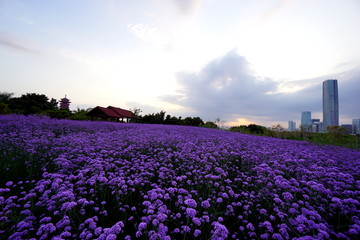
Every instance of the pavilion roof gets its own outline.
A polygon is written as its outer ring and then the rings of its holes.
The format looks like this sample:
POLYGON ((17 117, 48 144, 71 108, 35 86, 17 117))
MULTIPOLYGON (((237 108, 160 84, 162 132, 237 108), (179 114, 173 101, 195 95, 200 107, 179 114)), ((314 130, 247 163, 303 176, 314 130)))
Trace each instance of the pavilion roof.
POLYGON ((117 118, 135 118, 135 116, 131 111, 115 107, 110 106, 106 108, 99 106, 98 106, 94 108, 86 115, 93 117, 98 117, 117 118))
POLYGON ((107 108, 112 110, 118 114, 119 115, 126 118, 135 118, 135 116, 131 111, 115 107, 111 106, 108 106, 107 108))

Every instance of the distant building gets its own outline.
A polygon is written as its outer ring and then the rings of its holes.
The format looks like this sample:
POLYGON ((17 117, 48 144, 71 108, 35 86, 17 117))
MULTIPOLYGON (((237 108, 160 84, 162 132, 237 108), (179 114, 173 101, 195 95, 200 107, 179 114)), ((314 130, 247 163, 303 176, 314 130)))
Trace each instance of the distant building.
POLYGON ((316 124, 320 123, 320 119, 311 119, 312 124, 316 124))
POLYGON ((338 92, 338 85, 337 80, 327 80, 323 82, 323 126, 325 131, 328 126, 338 126, 339 124, 339 113, 338 92))
POLYGON ((345 129, 345 133, 348 134, 350 134, 352 131, 352 124, 342 124, 341 127, 345 129))
POLYGON ((321 124, 320 119, 311 119, 312 125, 312 132, 319 132, 321 129, 321 124))
POLYGON ((360 119, 353 119, 352 122, 352 134, 360 134, 360 119))
POLYGON ((66 94, 65 97, 61 99, 60 102, 60 109, 65 110, 69 110, 70 103, 71 103, 69 99, 67 97, 66 99, 66 94))
POLYGON ((292 131, 290 132, 296 131, 296 122, 292 121, 288 121, 288 131, 292 131))
POLYGON ((302 130, 309 131, 311 131, 312 125, 311 112, 309 111, 303 111, 301 117, 301 126, 300 126, 302 130))

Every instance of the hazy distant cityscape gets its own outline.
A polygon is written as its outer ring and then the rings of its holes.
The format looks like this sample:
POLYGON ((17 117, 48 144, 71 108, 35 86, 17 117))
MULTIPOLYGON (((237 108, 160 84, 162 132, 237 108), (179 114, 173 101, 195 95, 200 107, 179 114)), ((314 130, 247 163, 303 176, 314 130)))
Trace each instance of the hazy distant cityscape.
MULTIPOLYGON (((322 94, 323 114, 323 120, 321 123, 320 119, 313 119, 311 115, 311 111, 303 111, 301 114, 301 118, 300 129, 304 131, 311 132, 326 132, 327 128, 333 126, 339 126, 339 106, 338 87, 338 83, 336 79, 330 79, 323 82, 322 94)), ((348 133, 355 134, 360 134, 360 119, 352 119, 352 123, 346 124, 340 124, 348 133)), ((291 119, 288 123, 288 131, 297 131, 296 122, 291 119)))

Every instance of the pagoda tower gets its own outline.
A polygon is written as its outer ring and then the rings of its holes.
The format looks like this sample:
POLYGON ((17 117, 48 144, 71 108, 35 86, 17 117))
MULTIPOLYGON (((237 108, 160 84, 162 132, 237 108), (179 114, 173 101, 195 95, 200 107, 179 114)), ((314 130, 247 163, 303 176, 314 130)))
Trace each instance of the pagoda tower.
POLYGON ((70 100, 66 97, 66 94, 65 97, 60 100, 60 109, 63 110, 69 110, 70 102, 71 104, 70 100))

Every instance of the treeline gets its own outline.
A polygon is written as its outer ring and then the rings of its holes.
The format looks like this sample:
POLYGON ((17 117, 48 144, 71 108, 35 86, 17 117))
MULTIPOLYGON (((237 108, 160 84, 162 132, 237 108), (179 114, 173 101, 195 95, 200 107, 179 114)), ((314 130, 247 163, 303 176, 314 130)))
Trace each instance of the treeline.
MULTIPOLYGON (((14 93, 8 93, 4 92, 0 94, 0 114, 21 114, 25 115, 38 114, 46 115, 52 118, 78 120, 90 120, 92 119, 86 114, 93 109, 86 109, 78 109, 74 111, 59 109, 59 102, 53 98, 48 98, 45 94, 29 93, 24 94, 19 97, 13 97, 14 93)), ((158 124, 184 125, 191 126, 198 126, 210 128, 219 128, 217 123, 209 121, 205 122, 199 117, 184 117, 186 118, 172 116, 163 111, 156 113, 140 115, 141 109, 134 109, 133 112, 136 116, 136 118, 131 120, 131 122, 141 123, 158 124)))
POLYGON ((47 115, 53 118, 65 119, 80 120, 91 120, 86 114, 90 109, 86 110, 82 109, 78 109, 74 111, 59 109, 58 104, 60 103, 54 98, 49 99, 45 94, 29 93, 23 94, 19 97, 13 97, 13 93, 2 92, 0 95, 0 114, 18 114, 27 115, 36 114, 47 115))
POLYGON ((254 124, 251 124, 247 125, 243 125, 231 127, 228 129, 231 131, 239 132, 247 134, 260 135, 271 135, 271 130, 270 130, 267 128, 266 127, 254 124))
POLYGON ((50 110, 54 110, 57 109, 58 102, 54 99, 49 99, 46 95, 42 94, 30 93, 24 94, 19 97, 13 97, 14 93, 8 93, 0 93, 0 113, 3 114, 12 113, 28 115, 31 114, 40 114, 50 110))
POLYGON ((143 116, 139 114, 137 114, 141 111, 137 108, 134 112, 137 117, 131 121, 141 123, 159 124, 180 125, 194 126, 201 127, 215 128, 219 128, 217 124, 215 122, 209 121, 205 122, 199 117, 185 117, 184 119, 180 116, 181 117, 172 116, 168 114, 164 111, 163 110, 158 113, 147 114, 143 116))

